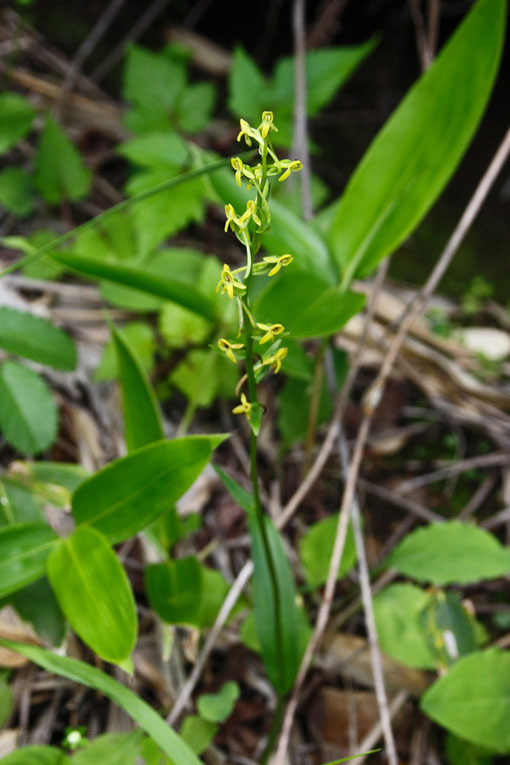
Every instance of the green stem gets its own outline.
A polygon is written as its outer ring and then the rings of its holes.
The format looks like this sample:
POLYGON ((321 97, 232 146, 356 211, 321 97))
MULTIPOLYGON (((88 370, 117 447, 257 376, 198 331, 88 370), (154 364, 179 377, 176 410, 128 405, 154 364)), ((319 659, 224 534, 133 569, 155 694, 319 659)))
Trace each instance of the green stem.
POLYGON ((275 745, 280 730, 283 717, 284 707, 284 700, 282 696, 278 696, 277 705, 271 726, 267 742, 260 760, 260 765, 266 765, 275 745))

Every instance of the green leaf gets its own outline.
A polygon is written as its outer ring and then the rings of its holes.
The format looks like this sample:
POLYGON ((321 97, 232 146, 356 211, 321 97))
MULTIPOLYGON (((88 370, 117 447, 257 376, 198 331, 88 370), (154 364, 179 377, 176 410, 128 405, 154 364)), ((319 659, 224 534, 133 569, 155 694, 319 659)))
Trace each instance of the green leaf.
MULTIPOLYGON (((201 587, 200 592, 201 596, 196 627, 203 629, 212 627, 227 595, 230 588, 228 583, 221 573, 204 565, 200 565, 201 587)), ((234 614, 237 609, 233 609, 234 614)))
MULTIPOLYGON (((306 574, 307 580, 310 586, 317 587, 323 584, 327 580, 329 568, 329 562, 333 549, 336 530, 338 523, 338 513, 311 525, 299 542, 299 555, 306 574)), ((351 525, 349 525, 343 554, 338 574, 338 579, 343 578, 356 563, 356 549, 351 525)))
POLYGON ((45 199, 49 202, 55 204, 68 199, 74 200, 83 198, 88 194, 91 183, 91 172, 85 167, 81 155, 67 136, 52 117, 48 115, 39 142, 35 158, 35 184, 45 199))
POLYGON ((124 98, 144 108, 150 112, 166 116, 174 106, 178 97, 184 89, 186 84, 186 69, 182 62, 176 61, 160 53, 155 53, 135 45, 129 45, 124 73, 124 87, 123 92, 124 98))
POLYGON ((450 733, 447 737, 445 750, 449 765, 492 765, 493 759, 490 752, 483 748, 478 747, 469 742, 465 741, 450 733))
MULTIPOLYGON (((285 450, 305 438, 308 430, 309 422, 309 408, 303 405, 303 401, 309 401, 312 387, 312 381, 292 378, 287 379, 278 396, 278 426, 282 440, 282 446, 285 450)), ((318 426, 331 415, 331 399, 325 383, 322 388, 317 419, 318 426)), ((284 370, 287 375, 289 374, 287 367, 284 363, 284 370)), ((284 344, 287 345, 287 337, 284 344)))
POLYGON ((207 749, 217 733, 218 726, 213 723, 207 721, 196 715, 188 715, 184 720, 181 727, 180 734, 196 754, 200 754, 207 749))
POLYGON ((2 524, 11 525, 22 523, 44 521, 45 517, 42 508, 31 491, 24 486, 20 485, 9 477, 5 476, 0 484, 0 494, 2 497, 0 504, 0 509, 2 524))
POLYGON ((135 765, 137 756, 137 749, 143 735, 141 731, 137 730, 127 733, 110 733, 101 735, 94 739, 86 749, 78 751, 72 758, 73 765, 98 765, 102 763, 109 765, 135 765))
POLYGON ((475 620, 456 592, 444 592, 440 590, 431 592, 428 602, 420 615, 420 621, 431 655, 434 656, 436 665, 444 672, 462 656, 472 652, 477 648, 476 625, 475 620))
POLYGON ((176 107, 178 118, 178 122, 180 129, 186 133, 196 133, 206 128, 211 120, 211 114, 215 103, 216 95, 216 89, 214 84, 210 82, 202 82, 190 85, 183 90, 177 102, 176 107))
POLYGON ((125 571, 103 535, 91 527, 82 527, 75 530, 72 535, 59 543, 52 552, 47 563, 48 577, 63 612, 76 633, 102 658, 109 662, 120 663, 129 658, 136 642, 137 620, 133 593, 125 571))
POLYGON ((373 604, 379 642, 382 650, 390 656, 408 666, 421 669, 435 669, 436 663, 427 645, 423 628, 419 619, 420 614, 429 602, 430 596, 421 589, 412 584, 401 583, 388 586, 375 596, 373 604))
POLYGON ((284 549, 280 535, 268 517, 263 518, 278 585, 280 624, 284 656, 280 656, 276 635, 276 610, 269 565, 266 554, 261 531, 254 515, 250 513, 248 521, 252 543, 252 554, 254 566, 253 581, 253 595, 255 620, 257 632, 267 673, 276 690, 281 694, 285 694, 291 688, 298 670, 301 654, 296 640, 298 621, 296 602, 296 595, 292 573, 284 549))
POLYGON ((210 319, 214 319, 214 303, 212 299, 198 292, 180 281, 156 276, 140 268, 99 261, 93 258, 64 253, 55 253, 54 258, 69 268, 85 275, 98 279, 103 279, 130 287, 141 291, 179 304, 200 315, 210 319))
POLYGON ((17 363, 7 361, 2 366, 0 372, 0 427, 7 441, 19 451, 24 454, 32 455, 45 450, 54 442, 57 434, 57 409, 50 390, 42 378, 32 371, 17 363))
POLYGON ((48 643, 55 646, 61 645, 65 635, 65 620, 54 594, 46 577, 9 596, 9 601, 23 619, 31 623, 39 636, 48 643))
POLYGON ((217 723, 224 722, 231 714, 238 698, 240 694, 240 689, 236 682, 231 681, 223 684, 218 693, 203 694, 198 698, 197 705, 198 712, 202 718, 210 722, 217 723))
POLYGON ((0 95, 0 154, 4 153, 20 139, 29 132, 36 113, 34 109, 26 99, 16 93, 10 92, 5 92, 0 95))
MULTIPOLYGON (((28 477, 32 476, 38 481, 64 489, 71 494, 85 479, 89 477, 89 472, 82 466, 78 464, 53 462, 51 461, 40 461, 36 462, 20 463, 27 472, 28 477)), ((70 505, 70 500, 65 502, 70 505)), ((33 489, 36 491, 37 487, 33 489)))
POLYGON ((10 212, 23 218, 32 212, 34 204, 34 196, 33 189, 30 177, 22 168, 14 167, 10 167, 0 172, 0 205, 4 207, 10 212))
POLYGON ((421 709, 438 724, 466 740, 500 753, 510 752, 510 728, 507 723, 510 716, 510 653, 494 648, 483 652, 474 652, 458 660, 447 674, 437 680, 425 693, 421 701, 421 709))
POLYGON ((0 677, 0 728, 2 728, 10 715, 14 701, 12 692, 4 677, 0 677))
POLYGON ((22 260, 30 260, 42 247, 47 254, 39 256, 36 262, 29 262, 23 266, 23 273, 30 278, 52 279, 56 279, 64 272, 65 268, 51 258, 51 246, 55 240, 55 235, 53 231, 44 229, 34 233, 28 237, 15 236, 3 237, 0 241, 7 247, 20 250, 27 256, 22 260))
POLYGON ((0 638, 0 645, 23 655, 48 671, 85 685, 102 693, 119 706, 149 735, 172 760, 173 765, 202 765, 190 748, 174 730, 145 702, 132 691, 96 668, 76 659, 57 655, 38 647, 6 640, 0 638))
POLYGON ((257 303, 257 313, 264 322, 272 322, 276 312, 279 321, 294 338, 308 338, 329 335, 343 327, 350 318, 361 310, 365 302, 365 296, 357 293, 342 292, 340 287, 331 287, 321 276, 309 273, 286 271, 282 277, 274 276, 257 303))
POLYGON ((202 583, 199 563, 194 557, 185 557, 174 561, 170 560, 161 564, 149 565, 146 570, 145 581, 147 594, 153 608, 164 621, 171 624, 183 624, 194 625, 198 623, 199 608, 202 595, 202 583))
POLYGON ((77 358, 76 348, 69 335, 45 319, 26 312, 7 307, 0 307, 0 347, 9 352, 52 367, 56 369, 68 371, 75 369, 77 358))
POLYGON ((455 521, 433 524, 410 533, 404 539, 394 550, 386 561, 387 565, 397 569, 401 573, 421 581, 426 581, 438 585, 444 585, 453 583, 466 584, 507 575, 510 571, 510 550, 504 548, 492 534, 476 526, 455 521))
POLYGON ((147 526, 184 494, 207 464, 213 450, 224 440, 225 436, 192 436, 151 444, 111 463, 79 486, 72 499, 73 514, 77 524, 90 524, 106 535, 112 542, 119 542, 132 536, 147 526))
POLYGON ((218 396, 231 397, 238 378, 236 367, 227 359, 218 355, 215 350, 195 350, 188 353, 185 358, 171 373, 169 379, 196 407, 209 407, 218 396))
POLYGON ((147 378, 140 362, 124 337, 116 329, 112 329, 112 334, 117 354, 122 392, 125 434, 128 451, 132 451, 149 443, 163 439, 164 435, 162 422, 158 404, 153 388, 147 378))
MULTIPOLYGON (((154 359, 156 348, 155 332, 151 325, 143 321, 137 321, 129 323, 117 330, 135 354, 145 375, 151 375, 155 364, 154 359)), ((110 339, 105 345, 101 360, 94 374, 94 381, 109 381, 119 378, 119 366, 114 340, 110 339)))
POLYGON ((479 0, 428 70, 410 91, 374 140, 351 179, 343 196, 336 207, 329 237, 334 254, 343 272, 342 285, 347 288, 354 277, 362 277, 371 272, 382 258, 394 251, 418 224, 435 201, 452 175, 471 140, 487 103, 498 67, 504 34, 506 5, 505 0, 479 0))
POLYGON ((45 575, 46 560, 57 539, 56 535, 52 528, 45 523, 25 523, 0 529, 0 597, 4 597, 16 591, 21 589, 45 575))
POLYGON ((133 163, 140 166, 151 168, 155 166, 168 165, 173 168, 183 166, 190 160, 190 150, 187 142, 176 133, 169 131, 155 131, 136 137, 118 146, 117 151, 133 163))
POLYGON ((238 117, 242 117, 247 120, 260 120, 261 115, 259 106, 262 95, 266 95, 268 84, 266 79, 254 61, 241 46, 237 46, 234 51, 230 72, 229 83, 229 96, 228 105, 231 112, 238 117))
POLYGON ((1 765, 67 765, 71 762, 65 755, 62 750, 47 746, 28 746, 13 752, 0 760, 1 765))

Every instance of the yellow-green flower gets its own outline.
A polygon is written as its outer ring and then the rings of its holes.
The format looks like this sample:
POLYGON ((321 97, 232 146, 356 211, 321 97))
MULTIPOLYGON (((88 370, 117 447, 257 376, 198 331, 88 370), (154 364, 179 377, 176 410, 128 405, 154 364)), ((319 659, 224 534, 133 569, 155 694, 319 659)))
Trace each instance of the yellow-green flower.
POLYGON ((237 141, 240 141, 243 136, 244 136, 246 144, 251 147, 251 138, 255 137, 253 129, 247 121, 241 118, 240 121, 240 125, 241 129, 237 137, 237 141))
POLYGON ((279 177, 279 182, 286 180, 290 176, 291 172, 296 172, 302 169, 303 165, 299 160, 284 160, 286 159, 280 161, 280 165, 284 170, 283 174, 279 177))
POLYGON ((286 267, 293 261, 293 257, 289 254, 285 254, 281 256, 267 256, 263 258, 263 261, 268 264, 275 264, 273 268, 268 272, 268 276, 270 277, 276 274, 280 271, 282 267, 286 267))
POLYGON ((242 402, 231 411, 236 414, 240 414, 244 413, 249 421, 250 420, 251 414, 252 405, 247 399, 243 392, 240 397, 241 401, 242 402))
POLYGON ((233 157, 231 160, 232 167, 235 171, 235 180, 240 188, 242 184, 242 176, 244 167, 244 163, 242 161, 239 157, 233 157))
POLYGON ((271 130, 278 132, 277 128, 273 122, 273 111, 264 111, 262 114, 262 121, 258 129, 261 133, 262 137, 265 139, 270 131, 271 130))
POLYGON ((262 224, 257 212, 257 206, 254 200, 248 200, 246 210, 240 218, 239 221, 239 225, 247 224, 247 223, 251 218, 259 226, 263 225, 262 224))
POLYGON ((245 344, 239 343, 231 343, 224 338, 218 339, 218 346, 220 350, 226 354, 227 358, 234 363, 238 363, 236 357, 233 350, 239 350, 243 348, 245 344))
POLYGON ((234 223, 238 223, 238 218, 236 217, 236 213, 233 205, 229 203, 225 205, 225 209, 226 221, 224 229, 226 233, 230 225, 233 231, 234 229, 234 223))
POLYGON ((272 325, 268 325, 261 323, 257 323, 257 327, 265 332, 263 336, 259 341, 259 345, 265 344, 266 342, 274 340, 275 336, 280 334, 284 331, 284 327, 282 324, 278 323, 272 325))
POLYGON ((237 293, 246 291, 246 286, 240 281, 236 280, 228 265, 224 263, 221 273, 221 277, 216 287, 216 291, 217 293, 222 286, 222 295, 226 292, 229 298, 233 299, 235 289, 237 293))
POLYGON ((272 355, 266 358, 264 358, 262 364, 265 365, 271 365, 273 368, 276 375, 281 369, 283 359, 285 358, 288 352, 288 348, 284 347, 279 349, 272 355))

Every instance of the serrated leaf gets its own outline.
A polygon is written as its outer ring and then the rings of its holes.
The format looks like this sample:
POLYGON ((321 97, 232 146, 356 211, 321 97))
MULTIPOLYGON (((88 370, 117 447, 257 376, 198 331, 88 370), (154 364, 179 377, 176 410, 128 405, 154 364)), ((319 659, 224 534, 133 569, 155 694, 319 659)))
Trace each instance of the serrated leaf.
POLYGON ((48 577, 62 610, 75 632, 102 658, 109 662, 120 663, 128 659, 135 645, 137 630, 137 618, 133 593, 124 569, 102 534, 90 527, 80 527, 54 548, 47 562, 48 577))
POLYGON ((122 394, 125 434, 128 451, 132 451, 149 443, 163 439, 164 435, 162 421, 158 403, 153 389, 136 354, 124 337, 116 329, 112 329, 112 335, 117 355, 122 394))
POLYGON ((56 544, 57 536, 53 530, 45 523, 25 523, 0 529, 0 597, 4 597, 30 584, 43 576, 45 572, 46 560, 52 548, 56 544))
POLYGON ((437 680, 425 693, 421 700, 421 709, 438 724, 466 740, 499 753, 510 752, 510 729, 507 723, 510 716, 510 653, 495 648, 482 652, 474 652, 458 660, 447 674, 437 680))
MULTIPOLYGON (((48 671, 95 689, 104 694, 131 716, 171 759, 173 765, 202 765, 190 748, 183 740, 151 707, 132 691, 111 677, 96 668, 76 659, 58 655, 37 647, 0 638, 0 645, 21 654, 48 671)), ((41 765, 39 759, 36 765, 41 765)))
POLYGON ((77 358, 76 348, 69 335, 45 319, 26 312, 7 307, 0 307, 0 347, 9 352, 52 367, 59 370, 69 371, 75 369, 77 358))
POLYGON ((476 526, 455 521, 433 524, 410 533, 397 546, 386 561, 387 565, 395 568, 402 573, 421 581, 426 581, 438 585, 445 585, 453 583, 467 584, 506 575, 510 572, 510 550, 502 546, 492 534, 476 526))
POLYGON ((51 117, 47 116, 45 125, 40 138, 35 158, 35 172, 34 181, 43 196, 48 202, 56 204, 66 199, 81 199, 87 195, 91 185, 91 172, 86 168, 80 154, 68 137, 51 117))
POLYGON ((374 140, 352 177, 343 196, 336 206, 329 237, 334 254, 342 270, 344 287, 349 287, 354 277, 362 277, 371 272, 382 258, 394 251, 417 225, 432 205, 454 172, 474 133, 487 103, 499 63, 504 33, 506 3, 502 0, 479 0, 428 70, 410 91, 374 140), (423 131, 426 125, 426 141, 423 131))
POLYGON ((72 498, 73 514, 77 523, 92 525, 103 533, 113 542, 119 542, 135 534, 147 526, 172 505, 189 488, 208 462, 213 450, 224 440, 225 436, 192 436, 151 444, 111 463, 79 486, 72 498))
POLYGON ((10 212, 23 218, 32 212, 34 204, 34 196, 33 189, 30 177, 22 168, 13 167, 0 171, 0 204, 10 212))
POLYGON ((4 153, 20 139, 29 132, 36 113, 34 109, 26 99, 16 93, 10 92, 5 92, 0 95, 0 154, 4 153))
POLYGON ((153 52, 132 44, 128 49, 124 74, 124 83, 123 94, 125 99, 145 108, 150 112, 166 114, 171 110, 186 84, 186 68, 182 62, 174 61, 162 54, 153 52))
POLYGON ((0 427, 7 441, 23 454, 32 455, 45 450, 54 442, 57 432, 57 410, 51 392, 42 378, 22 365, 10 361, 3 363, 0 373, 0 427))
POLYGON ((377 629, 381 649, 390 656, 408 666, 421 669, 435 669, 436 663, 433 656, 428 647, 420 620, 421 613, 430 600, 430 595, 414 585, 405 583, 401 583, 388 586, 375 596, 373 603, 377 629))

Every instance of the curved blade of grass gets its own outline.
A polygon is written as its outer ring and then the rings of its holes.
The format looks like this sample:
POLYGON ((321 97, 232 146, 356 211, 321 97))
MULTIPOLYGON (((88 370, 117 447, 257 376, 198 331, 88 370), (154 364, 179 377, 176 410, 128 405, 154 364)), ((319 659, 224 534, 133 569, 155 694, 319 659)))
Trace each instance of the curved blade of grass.
MULTIPOLYGON (((206 175, 231 164, 231 158, 228 157, 197 168, 170 179, 123 201, 79 226, 56 238, 36 251, 20 259, 0 272, 0 278, 11 273, 32 262, 49 251, 73 238, 77 233, 82 232, 104 221, 114 215, 141 201, 169 188, 179 185, 202 175, 206 175)), ((242 157, 250 152, 245 152, 242 157)))
POLYGON ((184 741, 153 709, 130 690, 114 679, 96 668, 76 659, 57 655, 41 648, 0 638, 0 646, 19 653, 48 671, 99 691, 121 707, 154 741, 172 760, 173 765, 202 765, 202 763, 184 741))
POLYGON ((344 758, 325 764, 326 765, 339 765, 342 763, 350 761, 358 758, 367 756, 367 755, 381 751, 380 749, 375 749, 367 752, 354 755, 344 758))

